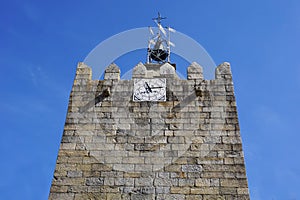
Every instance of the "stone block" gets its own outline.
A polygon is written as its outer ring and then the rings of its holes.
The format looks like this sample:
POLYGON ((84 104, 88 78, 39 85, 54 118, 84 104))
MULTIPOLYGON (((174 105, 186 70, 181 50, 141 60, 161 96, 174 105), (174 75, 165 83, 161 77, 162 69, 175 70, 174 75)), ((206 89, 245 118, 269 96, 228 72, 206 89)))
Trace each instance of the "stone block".
POLYGON ((189 187, 171 187, 170 189, 170 193, 173 194, 190 194, 191 192, 191 188, 189 187))
POLYGON ((225 195, 230 195, 228 194, 235 195, 237 194, 237 188, 233 187, 221 187, 220 190, 220 194, 225 195))
POLYGON ((170 187, 156 187, 156 191, 155 189, 156 194, 169 194, 170 192, 170 187))
POLYGON ((168 194, 164 195, 166 194, 160 194, 162 195, 158 195, 157 199, 160 200, 181 200, 185 199, 185 196, 187 195, 181 194, 168 194))
POLYGON ((134 184, 134 180, 136 179, 130 178, 115 178, 115 185, 118 186, 132 186, 133 188, 134 184))
MULTIPOLYGON (((226 198, 225 196, 217 195, 203 195, 203 200, 225 200, 226 198)), ((229 197, 229 199, 227 197, 228 200, 230 199, 233 199, 229 197)))
POLYGON ((190 196, 186 196, 185 200, 202 200, 203 199, 201 195, 188 195, 190 196))
POLYGON ((200 179, 196 179, 195 184, 195 186, 200 187, 209 187, 210 185, 210 179, 208 178, 198 178, 200 179))
POLYGON ((200 165, 183 165, 182 167, 182 171, 185 172, 201 172, 202 170, 202 166, 200 165))
POLYGON ((116 170, 126 172, 130 172, 134 171, 134 165, 132 164, 113 164, 113 170, 116 170))
POLYGON ((118 157, 106 156, 105 159, 105 164, 109 164, 122 163, 123 159, 123 157, 118 157))
POLYGON ((140 186, 153 186, 154 183, 152 182, 154 181, 153 178, 137 178, 139 179, 135 179, 134 185, 139 187, 140 186))
POLYGON ((195 180, 193 179, 180 178, 182 179, 178 179, 179 188, 180 187, 193 187, 195 184, 195 180))
POLYGON ((153 200, 154 199, 154 195, 150 194, 132 194, 131 196, 131 200, 153 200))
POLYGON ((85 181, 84 178, 70 178, 64 177, 60 177, 58 178, 52 183, 53 185, 62 186, 83 185, 85 181))
POLYGON ((176 178, 172 178, 168 179, 164 178, 155 178, 154 181, 154 186, 163 187, 178 186, 178 179, 176 178))
POLYGON ((68 186, 59 186, 53 185, 51 188, 50 192, 53 193, 67 193, 68 189, 68 186))
POLYGON ((115 184, 115 178, 105 177, 104 180, 104 185, 109 186, 114 186, 115 184))
POLYGON ((92 178, 86 178, 86 185, 89 186, 100 186, 104 184, 104 179, 102 178, 90 177, 92 178))
POLYGON ((141 176, 141 172, 128 172, 124 173, 124 178, 140 178, 141 176))
POLYGON ((62 200, 60 199, 67 200, 74 200, 74 198, 75 194, 73 193, 50 193, 49 200, 62 200))
POLYGON ((219 188, 217 187, 200 187, 198 188, 191 188, 191 194, 204 194, 202 195, 209 194, 219 194, 219 188))
POLYGON ((121 199, 122 195, 120 194, 116 194, 112 193, 114 194, 107 194, 106 196, 106 200, 114 200, 121 199))
POLYGON ((241 195, 242 194, 246 194, 244 195, 249 194, 249 192, 248 188, 237 188, 237 194, 241 195))
POLYGON ((88 190, 88 186, 85 186, 81 185, 79 186, 69 186, 68 188, 68 192, 71 193, 86 193, 88 190))
POLYGON ((77 177, 82 177, 82 173, 83 175, 82 171, 68 171, 67 173, 67 177, 72 177, 70 178, 74 177, 72 178, 77 177))

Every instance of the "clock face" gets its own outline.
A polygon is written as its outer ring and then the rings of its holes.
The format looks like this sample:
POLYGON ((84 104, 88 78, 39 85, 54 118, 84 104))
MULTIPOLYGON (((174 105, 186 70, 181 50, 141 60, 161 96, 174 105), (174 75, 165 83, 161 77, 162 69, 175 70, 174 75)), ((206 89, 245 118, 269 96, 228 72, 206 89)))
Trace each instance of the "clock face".
POLYGON ((152 79, 135 79, 134 82, 134 88, 133 101, 166 101, 166 79, 164 78, 156 78, 152 79))

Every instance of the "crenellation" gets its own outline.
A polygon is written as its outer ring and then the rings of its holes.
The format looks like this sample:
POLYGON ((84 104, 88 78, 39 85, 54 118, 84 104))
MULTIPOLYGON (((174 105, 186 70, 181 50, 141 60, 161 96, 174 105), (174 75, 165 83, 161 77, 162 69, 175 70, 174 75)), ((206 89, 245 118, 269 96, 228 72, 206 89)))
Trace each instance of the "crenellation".
POLYGON ((187 68, 187 79, 190 80, 199 80, 197 81, 203 80, 203 69, 198 63, 194 62, 187 68))

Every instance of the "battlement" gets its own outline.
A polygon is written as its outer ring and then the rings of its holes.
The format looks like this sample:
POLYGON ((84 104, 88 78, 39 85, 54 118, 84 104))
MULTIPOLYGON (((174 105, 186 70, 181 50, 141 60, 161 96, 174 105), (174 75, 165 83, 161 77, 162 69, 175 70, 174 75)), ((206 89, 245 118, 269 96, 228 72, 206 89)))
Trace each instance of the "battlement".
MULTIPOLYGON (((132 78, 151 78, 158 77, 171 78, 175 78, 179 79, 178 75, 176 74, 176 70, 174 66, 170 63, 158 64, 151 63, 147 64, 144 64, 140 62, 133 69, 132 78)), ((194 62, 187 68, 187 75, 186 80, 204 80, 203 73, 203 69, 198 63, 194 62)), ((216 67, 215 72, 215 79, 224 79, 231 80, 232 78, 230 63, 225 62, 216 67)), ((115 64, 113 63, 106 68, 104 76, 104 80, 120 80, 120 72, 121 74, 120 68, 115 64)), ((76 75, 76 79, 91 79, 92 75, 92 71, 90 67, 81 62, 79 62, 77 68, 76 75)))

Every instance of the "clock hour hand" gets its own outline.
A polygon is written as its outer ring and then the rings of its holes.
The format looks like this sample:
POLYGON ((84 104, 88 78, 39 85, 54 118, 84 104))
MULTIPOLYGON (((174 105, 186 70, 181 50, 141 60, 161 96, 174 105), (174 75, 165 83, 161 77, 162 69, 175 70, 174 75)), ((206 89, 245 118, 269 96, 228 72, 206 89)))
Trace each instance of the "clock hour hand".
POLYGON ((150 93, 148 92, 152 93, 152 89, 146 81, 145 83, 145 88, 147 93, 150 93))

